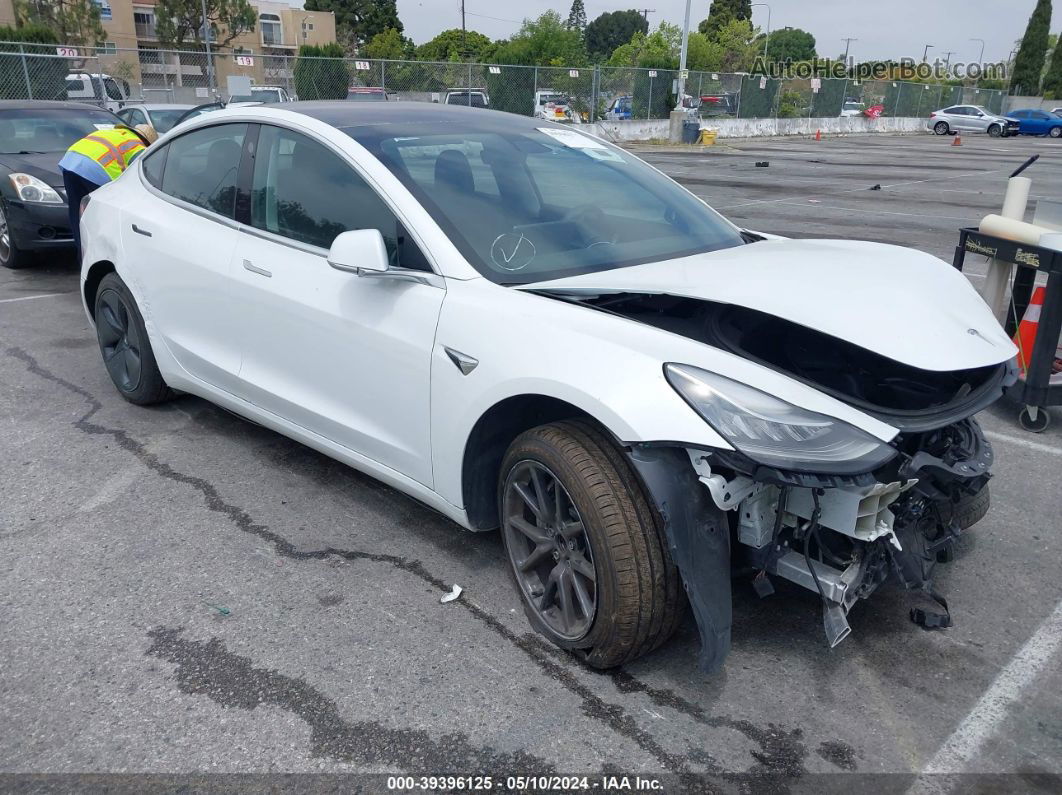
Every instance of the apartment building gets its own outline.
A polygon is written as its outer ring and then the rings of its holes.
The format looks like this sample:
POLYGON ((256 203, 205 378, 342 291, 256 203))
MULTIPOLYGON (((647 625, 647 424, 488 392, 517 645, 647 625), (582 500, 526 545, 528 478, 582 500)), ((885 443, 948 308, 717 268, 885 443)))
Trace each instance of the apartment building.
MULTIPOLYGON (((232 75, 249 76, 255 84, 290 85, 294 58, 301 44, 319 45, 336 41, 335 21, 333 12, 308 11, 285 2, 250 0, 258 15, 254 31, 243 33, 222 47, 219 42, 226 38, 224 31, 220 32, 210 59, 205 52, 179 53, 166 50, 158 40, 156 33, 156 8, 153 0, 93 0, 100 8, 106 43, 94 51, 102 70, 128 82, 136 93, 162 101, 189 101, 206 96, 211 81, 224 96, 227 76, 232 75)), ((0 26, 14 24, 13 0, 0 0, 0 26)))

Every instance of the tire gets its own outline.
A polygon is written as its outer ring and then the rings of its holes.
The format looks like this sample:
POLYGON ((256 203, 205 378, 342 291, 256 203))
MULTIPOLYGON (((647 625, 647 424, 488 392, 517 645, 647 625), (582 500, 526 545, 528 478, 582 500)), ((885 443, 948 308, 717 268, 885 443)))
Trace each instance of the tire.
POLYGON ((558 647, 577 653, 590 666, 603 669, 620 665, 656 649, 672 635, 681 620, 686 602, 680 575, 668 552, 660 519, 653 508, 641 482, 614 443, 595 427, 583 421, 567 421, 537 427, 522 434, 511 445, 504 458, 499 479, 499 499, 503 538, 513 578, 532 627, 558 647), (581 553, 583 567, 588 556, 593 570, 593 612, 568 628, 561 626, 561 586, 551 589, 548 583, 554 575, 564 578, 565 553, 563 535, 570 550, 568 579, 578 581, 582 567, 574 564, 581 553), (558 483, 569 501, 567 517, 576 521, 540 519, 527 499, 519 495, 518 486, 538 497, 539 488, 556 504, 558 483), (581 527, 581 537, 573 540, 568 532, 546 532, 548 539, 530 537, 515 525, 521 520, 537 531, 551 524, 581 527), (561 558, 555 552, 529 571, 520 569, 536 556, 541 544, 559 544, 561 558), (555 479, 551 493, 546 475, 555 479), (556 594, 543 610, 549 593, 556 594))
POLYGON ((994 138, 998 137, 1002 137, 1004 135, 1002 127, 998 124, 993 124, 989 126, 987 131, 989 136, 994 138))
POLYGON ((166 384, 158 368, 148 337, 142 316, 128 287, 118 275, 112 272, 103 277, 97 290, 94 315, 96 322, 97 338, 105 366, 116 389, 127 401, 139 405, 150 405, 170 399, 175 394, 166 384))
POLYGON ((935 134, 940 135, 945 135, 949 133, 949 126, 947 122, 941 121, 935 124, 933 128, 935 134))
POLYGON ((11 234, 7 219, 7 209, 2 201, 0 201, 0 266, 10 269, 20 269, 32 264, 29 253, 19 248, 15 242, 11 234))
POLYGON ((1048 135, 1052 138, 1057 138, 1062 137, 1062 127, 1056 127, 1058 126, 1050 128, 1048 135))
POLYGON ((962 530, 967 530, 981 520, 988 512, 991 500, 989 487, 986 483, 976 494, 964 496, 955 506, 954 511, 955 519, 962 530))

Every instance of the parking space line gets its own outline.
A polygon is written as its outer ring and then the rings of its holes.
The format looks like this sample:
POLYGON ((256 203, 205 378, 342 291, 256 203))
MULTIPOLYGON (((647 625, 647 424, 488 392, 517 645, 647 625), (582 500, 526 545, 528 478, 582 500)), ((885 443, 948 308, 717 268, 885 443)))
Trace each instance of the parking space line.
POLYGON ((917 780, 908 793, 937 791, 936 783, 923 777, 930 775, 961 772, 969 761, 978 755, 986 741, 995 734, 1008 715, 1009 708, 1021 695, 1024 689, 1048 666, 1053 656, 1062 646, 1062 602, 1060 602, 1032 636, 1002 670, 974 707, 923 768, 921 774, 923 778, 917 780))
POLYGON ((64 292, 59 293, 47 294, 40 294, 34 295, 0 299, 0 303, 5 303, 25 301, 51 297, 69 294, 64 292))
POLYGON ((982 431, 986 437, 993 440, 1016 445, 1021 446, 1033 451, 1056 455, 1062 455, 1062 448, 1060 448, 1020 437, 1012 436, 998 432, 989 430, 982 431))

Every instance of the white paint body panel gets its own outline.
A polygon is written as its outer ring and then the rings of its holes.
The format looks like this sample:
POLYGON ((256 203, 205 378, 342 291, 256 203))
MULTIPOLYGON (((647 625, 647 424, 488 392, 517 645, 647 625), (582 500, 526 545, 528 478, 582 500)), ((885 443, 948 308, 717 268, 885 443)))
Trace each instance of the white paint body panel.
MULTIPOLYGON (((220 223, 161 199, 142 182, 139 164, 94 194, 82 222, 85 249, 82 283, 95 262, 111 261, 138 301, 161 372, 170 385, 224 406, 399 488, 467 526, 462 500, 461 465, 470 431, 487 410, 510 397, 533 394, 565 401, 589 413, 623 442, 674 442, 688 447, 731 448, 667 383, 663 363, 686 363, 741 381, 801 407, 843 420, 886 442, 896 429, 828 395, 768 368, 678 335, 569 302, 495 284, 480 277, 423 208, 393 175, 347 135, 318 120, 274 107, 245 107, 208 114, 181 124, 162 140, 213 123, 239 121, 281 124, 312 136, 338 153, 385 199, 437 271, 428 284, 359 276, 329 268, 322 252, 301 251, 230 222, 220 223), (446 356, 445 346, 479 361, 467 376, 446 356), (131 232, 133 222, 153 233, 150 238, 131 232), (244 259, 272 276, 245 269, 244 259)), ((556 281, 563 290, 667 292, 750 306, 823 330, 918 367, 954 369, 1004 361, 1014 350, 963 277, 935 258, 905 249, 856 243, 772 240, 711 254, 556 281)))

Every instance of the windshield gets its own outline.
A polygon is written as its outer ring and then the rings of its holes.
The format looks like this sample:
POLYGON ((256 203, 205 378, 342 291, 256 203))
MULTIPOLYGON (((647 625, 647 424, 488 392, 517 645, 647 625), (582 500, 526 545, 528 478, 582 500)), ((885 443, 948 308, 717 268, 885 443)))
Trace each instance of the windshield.
POLYGON ((386 94, 381 90, 379 91, 350 91, 347 96, 347 100, 352 101, 386 101, 386 94))
POLYGON ((6 154, 23 153, 63 153, 74 143, 83 137, 100 129, 109 129, 120 121, 111 113, 101 110, 65 108, 45 109, 0 109, 0 153, 6 154))
POLYGON ((690 255, 742 244, 738 231, 695 197, 629 153, 572 130, 490 121, 479 130, 437 123, 433 132, 422 123, 348 128, 344 130, 379 158, 415 195, 467 259, 484 277, 503 284, 522 284, 690 255))
POLYGON ((152 110, 149 113, 152 125, 158 133, 162 134, 168 131, 183 117, 187 114, 189 109, 183 107, 182 109, 152 110))
POLYGON ((264 89, 260 90, 252 90, 252 100, 259 101, 266 103, 277 103, 282 101, 281 95, 279 89, 264 89))

